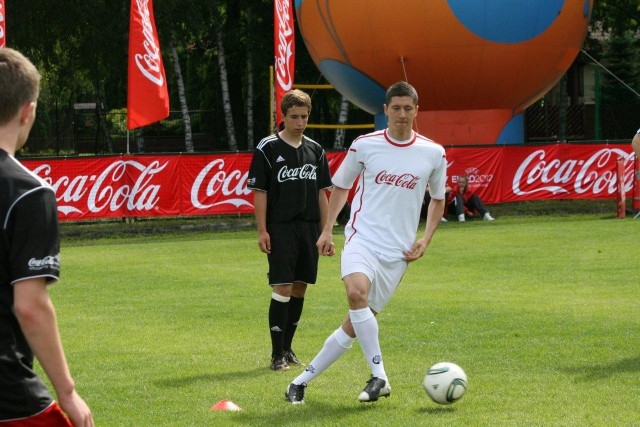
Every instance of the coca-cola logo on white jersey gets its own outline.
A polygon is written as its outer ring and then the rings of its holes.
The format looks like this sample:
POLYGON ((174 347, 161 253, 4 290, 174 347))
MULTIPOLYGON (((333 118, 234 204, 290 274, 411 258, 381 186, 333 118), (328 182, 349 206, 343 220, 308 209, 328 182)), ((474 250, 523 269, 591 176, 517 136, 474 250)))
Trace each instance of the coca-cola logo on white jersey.
POLYGON ((205 166, 198 174, 191 188, 190 196, 192 205, 196 208, 201 209, 206 209, 225 204, 230 204, 237 207, 244 206, 253 206, 249 202, 242 197, 252 193, 247 188, 248 171, 241 171, 237 169, 227 171, 225 164, 224 159, 216 159, 205 166), (208 199, 219 195, 223 196, 223 200, 213 203, 208 203, 200 198, 208 199))
POLYGON ((277 177, 278 182, 283 182, 293 180, 303 179, 312 180, 316 180, 316 172, 317 166, 309 164, 302 165, 304 166, 293 168, 288 168, 287 166, 283 166, 278 172, 277 177))
POLYGON ((616 172, 606 167, 620 157, 625 158, 624 189, 629 192, 633 185, 633 156, 622 150, 605 148, 595 152, 587 160, 568 159, 564 160, 556 159, 546 159, 546 151, 542 149, 533 152, 525 158, 518 168, 513 178, 512 187, 514 194, 523 196, 538 193, 567 194, 571 193, 565 188, 572 182, 575 193, 582 194, 589 192, 596 196, 601 193, 614 194, 617 187, 616 172))
POLYGON ((164 169, 168 162, 161 165, 159 161, 153 161, 148 166, 133 160, 119 160, 110 164, 98 175, 91 175, 61 176, 54 183, 51 177, 51 165, 44 163, 32 171, 40 176, 53 187, 57 196, 58 210, 66 215, 70 213, 82 213, 83 211, 77 207, 72 205, 86 198, 88 211, 96 213, 105 210, 114 212, 125 206, 128 211, 151 211, 159 201, 158 194, 161 185, 151 184, 153 177, 164 169), (124 183, 128 167, 140 172, 132 185, 124 183))
POLYGON ((375 178, 375 184, 384 184, 410 189, 414 189, 420 178, 420 177, 409 173, 397 174, 391 174, 384 170, 377 174, 375 178))

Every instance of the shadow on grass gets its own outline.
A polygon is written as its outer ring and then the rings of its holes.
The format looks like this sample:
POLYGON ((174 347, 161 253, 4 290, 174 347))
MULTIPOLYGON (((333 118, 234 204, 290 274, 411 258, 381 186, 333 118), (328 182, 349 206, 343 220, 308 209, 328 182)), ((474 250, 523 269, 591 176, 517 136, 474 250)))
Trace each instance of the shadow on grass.
POLYGON ((171 388, 179 388, 197 382, 205 381, 209 382, 232 381, 237 381, 246 378, 254 378, 267 375, 273 372, 265 368, 260 367, 249 371, 241 371, 222 373, 203 374, 188 376, 183 376, 171 378, 166 378, 154 381, 155 384, 160 387, 171 388))
POLYGON ((431 416, 445 415, 448 416, 453 413, 456 412, 456 408, 448 405, 449 406, 439 406, 433 407, 421 408, 416 411, 419 414, 427 414, 431 416))
MULTIPOLYGON (((315 401, 309 401, 302 405, 293 405, 283 401, 283 406, 276 411, 267 415, 263 413, 251 413, 247 411, 234 414, 234 418, 240 425, 261 426, 275 426, 302 425, 312 421, 312 425, 328 425, 333 426, 350 425, 345 420, 350 420, 353 414, 360 414, 364 412, 374 411, 380 411, 384 412, 388 411, 388 407, 375 404, 364 404, 355 402, 346 406, 344 401, 338 400, 335 404, 331 404, 315 401)), ((381 417, 386 416, 381 413, 381 417)))
POLYGON ((592 381, 599 380, 626 372, 636 373, 640 373, 640 356, 632 357, 624 358, 608 364, 601 364, 588 366, 568 368, 564 370, 570 373, 576 375, 578 380, 583 381, 592 381))

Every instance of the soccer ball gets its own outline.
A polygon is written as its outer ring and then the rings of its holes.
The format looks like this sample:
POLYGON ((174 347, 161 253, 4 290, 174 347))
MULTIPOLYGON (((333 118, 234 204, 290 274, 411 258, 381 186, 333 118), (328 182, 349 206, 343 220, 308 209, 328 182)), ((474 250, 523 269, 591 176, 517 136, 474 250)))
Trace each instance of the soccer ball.
POLYGON ((435 402, 441 404, 450 404, 455 402, 461 398, 465 393, 467 389, 467 377, 463 369, 454 363, 446 362, 442 362, 434 365, 429 369, 423 380, 423 387, 431 399, 435 402))

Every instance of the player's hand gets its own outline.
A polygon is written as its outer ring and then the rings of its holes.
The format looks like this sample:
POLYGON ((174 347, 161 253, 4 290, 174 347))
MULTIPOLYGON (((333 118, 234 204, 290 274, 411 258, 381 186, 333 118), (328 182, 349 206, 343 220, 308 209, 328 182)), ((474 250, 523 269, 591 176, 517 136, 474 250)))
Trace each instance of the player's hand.
POLYGON ((260 251, 264 253, 269 254, 271 253, 271 249, 270 236, 266 231, 264 232, 260 232, 259 235, 259 239, 258 243, 260 251))
POLYGON ((405 261, 409 263, 421 258, 424 254, 426 250, 427 244, 423 239, 418 239, 414 244, 411 250, 407 250, 403 251, 405 261))
POLYGON ((69 418, 74 427, 94 427, 94 422, 93 417, 90 409, 83 399, 79 396, 75 390, 68 396, 58 396, 59 403, 61 408, 69 418))
POLYGON ((317 245, 319 255, 328 256, 333 256, 335 253, 335 245, 332 241, 332 234, 329 232, 323 232, 320 236, 317 242, 316 247, 317 245))

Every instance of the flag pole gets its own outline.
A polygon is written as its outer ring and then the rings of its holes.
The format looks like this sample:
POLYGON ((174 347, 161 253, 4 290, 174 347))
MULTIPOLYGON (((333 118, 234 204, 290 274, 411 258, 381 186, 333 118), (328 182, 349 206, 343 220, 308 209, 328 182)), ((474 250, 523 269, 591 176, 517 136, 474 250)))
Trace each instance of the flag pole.
POLYGON ((274 79, 274 68, 272 64, 269 68, 269 75, 270 83, 269 81, 270 93, 270 129, 276 131, 275 126, 275 97, 274 90, 275 92, 274 79))

